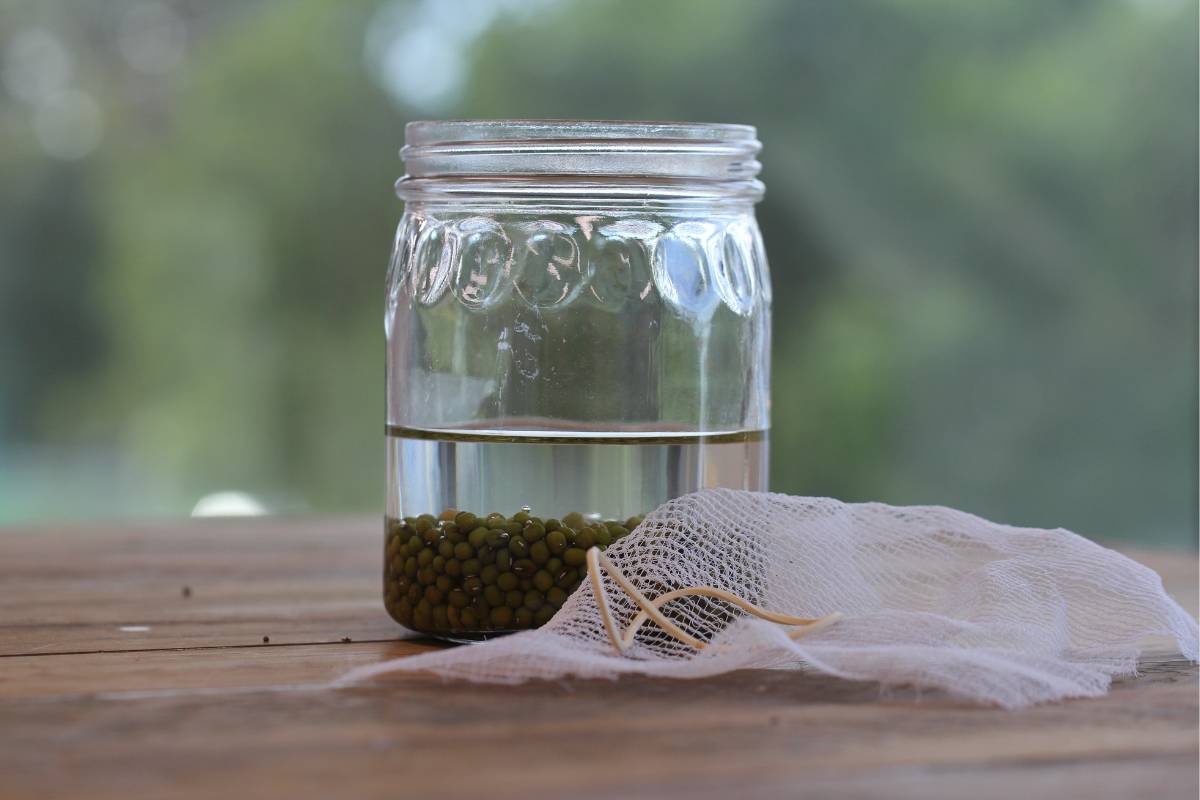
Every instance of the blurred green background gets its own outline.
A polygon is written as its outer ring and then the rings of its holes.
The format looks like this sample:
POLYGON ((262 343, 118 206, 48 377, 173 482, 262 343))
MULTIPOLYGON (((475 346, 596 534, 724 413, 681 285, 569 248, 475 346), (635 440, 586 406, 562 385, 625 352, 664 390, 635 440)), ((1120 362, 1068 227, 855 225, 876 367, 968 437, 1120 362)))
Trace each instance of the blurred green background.
POLYGON ((189 514, 203 496, 232 489, 276 513, 380 510, 382 499, 382 278, 400 203, 392 193, 405 121, 433 117, 583 117, 747 122, 759 127, 768 195, 759 210, 775 283, 773 489, 897 503, 945 503, 1011 523, 1068 527, 1093 537, 1193 548, 1197 515, 1197 4, 1183 0, 884 0, 812 1, 460 0, 397 2, 0 0, 0 523, 189 514))

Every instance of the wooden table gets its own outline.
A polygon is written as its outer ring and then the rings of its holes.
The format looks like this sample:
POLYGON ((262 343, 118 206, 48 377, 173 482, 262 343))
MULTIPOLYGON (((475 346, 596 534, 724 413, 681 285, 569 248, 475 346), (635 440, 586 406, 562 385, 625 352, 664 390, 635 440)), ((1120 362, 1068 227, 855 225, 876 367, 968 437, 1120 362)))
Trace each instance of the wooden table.
MULTIPOLYGON (((1197 794, 1197 671, 1169 654, 1147 659, 1140 677, 1118 683, 1109 696, 1010 712, 974 707, 936 695, 784 672, 742 672, 719 679, 674 682, 644 679, 598 682, 565 681, 514 687, 447 684, 427 676, 390 676, 366 686, 331 691, 322 685, 354 666, 427 650, 429 641, 400 641, 378 598, 381 525, 376 518, 186 522, 157 525, 0 531, 0 797, 372 797, 387 798, 662 797, 701 798, 807 796, 817 797, 1196 798, 1197 794)), ((1161 572, 1173 593, 1194 612, 1197 582, 1195 557, 1136 554, 1161 572)))

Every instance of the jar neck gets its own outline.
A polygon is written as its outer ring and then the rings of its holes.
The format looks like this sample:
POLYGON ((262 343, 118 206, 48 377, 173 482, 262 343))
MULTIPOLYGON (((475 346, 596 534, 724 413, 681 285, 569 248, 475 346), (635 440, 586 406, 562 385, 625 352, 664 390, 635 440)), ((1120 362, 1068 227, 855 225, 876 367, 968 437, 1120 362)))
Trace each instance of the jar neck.
POLYGON ((493 177, 449 178, 413 178, 406 176, 396 182, 396 194, 408 204, 435 206, 446 205, 472 209, 493 208, 500 210, 535 209, 591 210, 658 210, 666 212, 698 210, 732 212, 749 211, 763 195, 763 184, 757 181, 711 183, 687 182, 649 182, 643 179, 610 179, 602 181, 581 181, 552 177, 498 179, 493 177))
POLYGON ((756 178, 761 166, 756 158, 761 147, 751 126, 711 124, 584 121, 501 121, 413 122, 406 127, 406 145, 400 152, 408 173, 396 183, 397 194, 406 201, 526 204, 612 205, 616 207, 751 205, 763 196, 763 184, 756 178))

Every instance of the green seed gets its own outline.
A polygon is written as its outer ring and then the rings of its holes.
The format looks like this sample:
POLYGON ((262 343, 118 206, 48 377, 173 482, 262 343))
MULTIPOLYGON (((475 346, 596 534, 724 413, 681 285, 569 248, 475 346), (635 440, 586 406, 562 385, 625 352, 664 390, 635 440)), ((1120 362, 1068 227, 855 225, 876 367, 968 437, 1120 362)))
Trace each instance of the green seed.
POLYGON ((610 546, 642 522, 642 517, 629 517, 624 523, 571 512, 561 519, 536 517, 526 508, 507 518, 496 512, 481 518, 472 512, 447 509, 438 517, 429 514, 385 522, 385 572, 384 603, 389 614, 407 627, 427 633, 458 631, 499 631, 543 625, 581 584, 589 548, 610 546))
POLYGON ((485 544, 488 532, 488 528, 480 526, 474 529, 468 534, 467 540, 472 548, 479 548, 485 544))
POLYGON ((555 555, 560 555, 567 549, 567 537, 561 530, 549 533, 546 537, 546 544, 555 555))
POLYGON ((573 590, 579 582, 579 575, 574 569, 567 567, 557 574, 555 583, 558 587, 565 590, 573 590))
POLYGON ((449 618, 446 605, 439 605, 434 607, 432 614, 433 626, 436 629, 444 630, 450 627, 449 618))

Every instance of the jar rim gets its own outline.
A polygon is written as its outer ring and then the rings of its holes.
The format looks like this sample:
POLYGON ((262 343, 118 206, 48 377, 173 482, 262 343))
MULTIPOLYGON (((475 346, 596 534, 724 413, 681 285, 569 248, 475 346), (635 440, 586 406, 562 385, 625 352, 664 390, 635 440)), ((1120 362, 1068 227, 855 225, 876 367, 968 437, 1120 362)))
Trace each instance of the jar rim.
POLYGON ((548 119, 460 119, 456 120, 424 120, 409 122, 405 127, 406 145, 414 147, 455 143, 499 141, 565 141, 596 140, 739 142, 754 142, 757 130, 750 124, 630 120, 548 119))
POLYGON ((562 120, 483 119, 479 120, 416 121, 405 126, 406 145, 399 151, 407 172, 397 189, 410 180, 457 178, 604 178, 715 182, 725 184, 753 184, 761 166, 756 157, 761 148, 754 126, 740 124, 566 119, 562 120))

